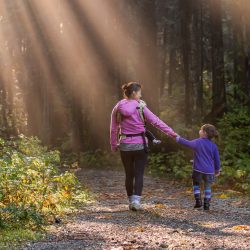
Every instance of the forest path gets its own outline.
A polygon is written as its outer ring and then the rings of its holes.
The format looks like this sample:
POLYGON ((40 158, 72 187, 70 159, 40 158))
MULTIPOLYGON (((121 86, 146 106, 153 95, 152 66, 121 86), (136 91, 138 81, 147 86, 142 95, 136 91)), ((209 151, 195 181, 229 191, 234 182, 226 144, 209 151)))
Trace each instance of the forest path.
POLYGON ((127 249, 236 249, 250 249, 250 207, 248 203, 236 198, 218 198, 219 194, 214 193, 214 198, 209 212, 193 209, 193 199, 191 190, 161 178, 145 177, 144 188, 143 205, 145 210, 141 212, 136 212, 128 211, 127 202, 124 185, 124 173, 119 171, 89 170, 83 169, 77 173, 79 178, 97 197, 97 202, 89 205, 81 210, 78 214, 54 228, 42 242, 30 243, 22 249, 54 250, 95 249, 114 249, 118 250, 127 249))

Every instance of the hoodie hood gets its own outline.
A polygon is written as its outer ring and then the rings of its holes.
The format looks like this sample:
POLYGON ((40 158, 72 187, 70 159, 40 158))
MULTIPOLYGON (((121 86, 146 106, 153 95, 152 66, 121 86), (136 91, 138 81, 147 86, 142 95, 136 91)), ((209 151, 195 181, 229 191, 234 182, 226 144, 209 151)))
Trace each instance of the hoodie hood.
POLYGON ((139 102, 136 100, 132 100, 125 99, 121 100, 118 106, 118 111, 124 116, 128 117, 135 113, 136 109, 138 106, 139 102))

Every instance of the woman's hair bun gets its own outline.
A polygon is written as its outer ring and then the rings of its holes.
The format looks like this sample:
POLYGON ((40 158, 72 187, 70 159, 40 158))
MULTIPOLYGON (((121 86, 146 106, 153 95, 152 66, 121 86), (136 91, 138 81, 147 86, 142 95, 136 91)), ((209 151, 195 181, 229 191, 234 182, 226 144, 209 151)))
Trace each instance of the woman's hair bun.
POLYGON ((127 82, 126 84, 123 84, 122 86, 122 90, 125 90, 123 91, 127 90, 128 86, 127 82))
POLYGON ((129 82, 129 83, 122 85, 123 94, 125 98, 129 98, 132 94, 134 92, 136 92, 140 90, 141 89, 141 85, 137 82, 129 82))

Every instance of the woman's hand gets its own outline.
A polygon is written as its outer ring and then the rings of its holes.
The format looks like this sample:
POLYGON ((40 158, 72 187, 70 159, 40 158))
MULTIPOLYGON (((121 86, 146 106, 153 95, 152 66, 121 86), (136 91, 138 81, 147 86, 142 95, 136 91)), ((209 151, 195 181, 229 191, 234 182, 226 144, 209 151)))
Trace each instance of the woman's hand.
POLYGON ((174 132, 170 134, 171 137, 176 138, 178 136, 180 136, 176 133, 174 132))

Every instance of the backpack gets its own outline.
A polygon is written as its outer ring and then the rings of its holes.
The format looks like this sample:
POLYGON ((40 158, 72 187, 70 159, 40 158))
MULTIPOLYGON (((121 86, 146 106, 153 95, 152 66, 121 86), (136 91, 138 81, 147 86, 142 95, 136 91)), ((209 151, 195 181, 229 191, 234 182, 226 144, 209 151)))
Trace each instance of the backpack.
POLYGON ((137 108, 139 111, 140 116, 142 121, 143 121, 144 125, 146 125, 146 122, 144 114, 144 109, 146 105, 146 104, 142 99, 141 101, 140 99, 139 104, 137 108))
MULTIPOLYGON (((140 112, 139 113, 141 119, 146 126, 146 123, 144 113, 144 109, 146 105, 146 104, 143 100, 139 100, 139 104, 136 109, 140 112)), ((117 111, 116 114, 116 120, 119 124, 122 120, 122 117, 121 113, 117 111)))

